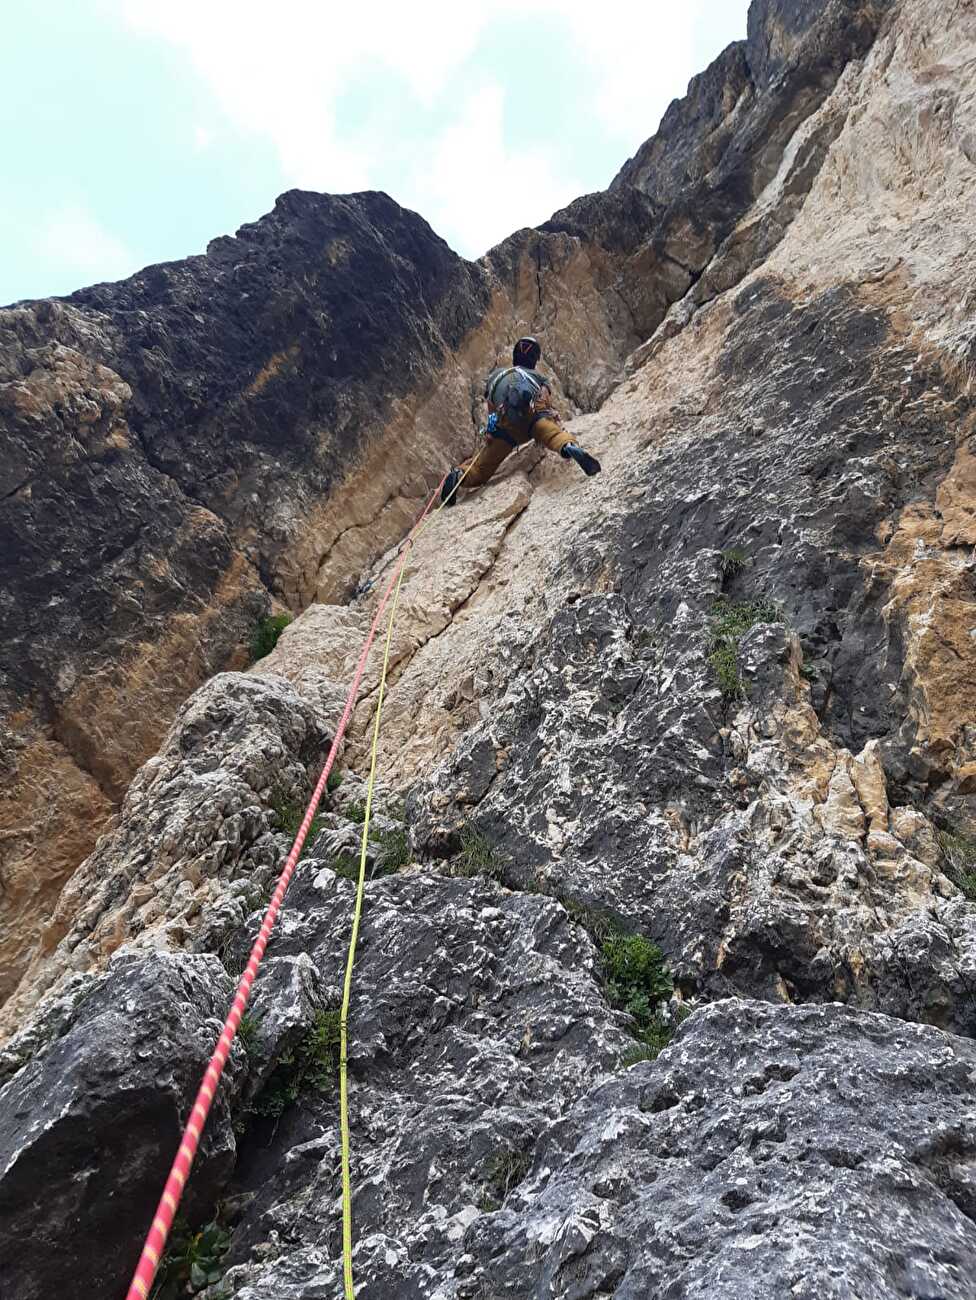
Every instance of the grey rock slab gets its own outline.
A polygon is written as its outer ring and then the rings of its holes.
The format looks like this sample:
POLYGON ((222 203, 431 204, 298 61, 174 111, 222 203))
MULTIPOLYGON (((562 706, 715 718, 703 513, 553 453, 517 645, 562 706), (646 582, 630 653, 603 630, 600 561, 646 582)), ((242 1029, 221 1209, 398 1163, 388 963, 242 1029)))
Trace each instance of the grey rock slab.
POLYGON ((976 1270, 976 1045, 938 1031, 840 1007, 777 1008, 753 1002, 723 1001, 699 1010, 657 1062, 638 1065, 591 1091, 537 1146, 531 1171, 500 1211, 475 1220, 465 1239, 471 1271, 451 1296, 491 1298, 596 1297, 698 1300, 896 1300, 972 1300, 976 1270))
MULTIPOLYGON (((588 935, 551 899, 511 893, 484 879, 451 879, 413 870, 368 884, 354 983, 350 1025, 350 1110, 359 1296, 428 1296, 457 1253, 469 1223, 510 1192, 540 1136, 596 1078, 606 1077, 632 1044, 624 1017, 608 1008, 600 988, 596 951, 588 935)), ((234 1194, 242 1209, 227 1280, 241 1295, 315 1294, 333 1284, 339 1253, 339 1145, 336 1096, 310 1094, 284 1115, 270 1137, 266 1127, 245 1138, 234 1194)), ((329 1005, 334 1005, 344 965, 353 891, 350 883, 309 859, 297 878, 287 920, 272 948, 278 963, 313 961, 329 1005)), ((294 982, 271 979, 275 989, 258 984, 256 998, 267 1022, 295 1003, 294 982)))

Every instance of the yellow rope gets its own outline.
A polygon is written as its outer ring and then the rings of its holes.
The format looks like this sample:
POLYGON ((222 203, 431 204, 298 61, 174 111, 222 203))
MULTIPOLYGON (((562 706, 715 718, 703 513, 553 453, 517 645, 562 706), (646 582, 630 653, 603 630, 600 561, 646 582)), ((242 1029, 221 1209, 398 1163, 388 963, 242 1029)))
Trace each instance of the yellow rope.
MULTIPOLYGON (((350 1162, 350 1141, 348 1109, 347 1056, 348 1039, 347 1028, 354 965, 363 904, 368 836, 377 763, 378 743, 382 710, 388 672, 394 622, 401 588, 406 571, 405 558, 394 591, 388 623, 373 731, 369 774, 352 929, 347 957, 340 1017, 340 1114, 343 1232, 343 1265, 345 1300, 355 1300, 352 1264, 352 1212, 350 1162)), ((416 544, 431 521, 443 507, 443 500, 422 524, 407 549, 416 544)), ((455 492, 480 459, 480 450, 459 480, 455 492)))

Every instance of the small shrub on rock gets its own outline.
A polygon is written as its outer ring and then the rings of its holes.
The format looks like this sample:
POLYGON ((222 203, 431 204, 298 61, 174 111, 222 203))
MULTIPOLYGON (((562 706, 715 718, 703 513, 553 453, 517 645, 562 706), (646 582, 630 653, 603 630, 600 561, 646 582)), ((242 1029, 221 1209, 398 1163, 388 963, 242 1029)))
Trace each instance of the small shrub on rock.
POLYGON ((634 1035, 640 1046, 624 1058, 622 1064, 629 1065, 645 1059, 654 1059, 670 1040, 676 1026, 661 1015, 660 1006, 673 993, 673 984, 661 949, 640 934, 623 934, 612 930, 602 941, 601 954, 606 996, 612 1006, 629 1014, 634 1022, 634 1035))
POLYGON ((333 1087, 338 1069, 338 1051, 340 1040, 340 1013, 336 1011, 319 1011, 309 1029, 294 1047, 280 1055, 274 1070, 250 1108, 253 1114, 278 1118, 305 1093, 312 1091, 326 1093, 333 1087))
POLYGON ((739 547, 733 547, 721 551, 719 559, 720 570, 724 580, 733 578, 749 566, 749 560, 745 551, 739 547))
POLYGON ((292 615, 288 614, 265 617, 258 623, 253 632, 250 645, 251 659, 255 662, 267 656, 275 647, 282 632, 293 620, 292 615))
POLYGON ((946 874, 961 891, 969 901, 976 902, 976 840, 954 830, 942 830, 937 833, 937 840, 946 864, 946 874))
MULTIPOLYGON (((297 836, 305 813, 305 806, 293 800, 282 787, 275 787, 270 800, 275 829, 285 834, 292 840, 297 836)), ((303 847, 303 854, 313 843, 322 828, 322 819, 320 814, 315 814, 303 847)))
POLYGON ((754 626, 760 623, 781 621, 782 615, 777 606, 766 598, 758 598, 750 601, 732 602, 722 599, 713 606, 711 620, 711 650, 709 661, 716 675, 724 700, 745 699, 747 692, 738 670, 738 650, 742 637, 754 626))
POLYGON ((529 1152, 506 1148, 498 1151, 489 1160, 486 1167, 486 1177, 478 1206, 485 1212, 492 1212, 500 1208, 512 1190, 526 1178, 531 1165, 531 1157, 529 1152))
POLYGON ((174 1300, 193 1295, 219 1282, 224 1272, 222 1261, 230 1246, 230 1237, 216 1219, 198 1232, 193 1232, 180 1215, 174 1223, 166 1252, 160 1264, 150 1300, 174 1300))

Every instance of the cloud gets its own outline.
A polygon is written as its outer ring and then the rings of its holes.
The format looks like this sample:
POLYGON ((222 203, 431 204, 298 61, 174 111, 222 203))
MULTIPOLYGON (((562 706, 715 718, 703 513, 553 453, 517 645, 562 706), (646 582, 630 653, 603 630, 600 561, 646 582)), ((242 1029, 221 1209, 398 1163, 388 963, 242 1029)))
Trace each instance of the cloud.
POLYGON ((585 73, 571 91, 608 137, 607 157, 619 162, 653 131, 664 109, 694 71, 695 39, 717 4, 735 8, 731 0, 682 0, 681 5, 625 0, 535 0, 528 12, 522 0, 412 0, 364 0, 349 6, 315 0, 171 0, 103 0, 131 29, 180 47, 235 132, 273 144, 285 185, 336 192, 383 187, 421 212, 465 254, 477 254, 515 228, 542 219, 587 187, 578 174, 559 173, 539 151, 506 148, 504 125, 505 84, 517 76, 540 96, 555 94, 546 59, 569 40, 585 73), (343 96, 355 89, 362 99, 364 88, 378 99, 393 86, 398 116, 380 126, 367 114, 353 126, 342 115, 343 96), (506 177, 503 187, 489 182, 496 175, 506 177))
POLYGON ((392 72, 403 79, 413 99, 422 106, 431 104, 475 45, 484 20, 476 5, 452 7, 439 0, 415 0, 414 4, 330 5, 317 0, 280 0, 273 6, 251 0, 173 0, 162 6, 155 0, 116 0, 117 11, 136 31, 163 38, 185 50, 198 74, 210 87, 224 113, 242 130, 270 140, 275 145, 286 181, 292 185, 343 192, 375 185, 369 158, 339 130, 335 118, 335 104, 341 92, 366 70, 377 76, 392 72))
POLYGON ((481 254, 498 239, 523 226, 544 221, 551 213, 578 195, 576 178, 558 173, 542 149, 507 147, 504 136, 505 93, 501 85, 490 81, 471 89, 414 173, 407 177, 401 201, 425 214, 436 213, 435 227, 453 245, 470 254, 481 254))
POLYGON ((101 223, 88 207, 80 203, 68 202, 50 214, 41 224, 34 238, 34 252, 58 271, 83 279, 95 276, 102 280, 117 279, 133 273, 141 264, 138 255, 101 223))
MULTIPOLYGON (((551 13, 550 22, 564 25, 584 55, 592 78, 585 90, 603 127, 617 135, 638 129, 643 139, 651 134, 675 92, 675 70, 692 68, 694 25, 703 0, 683 0, 679 3, 651 3, 635 4, 613 0, 600 2, 560 4, 558 0, 539 0, 551 13)), ((683 92, 688 76, 679 75, 679 93, 683 92)))

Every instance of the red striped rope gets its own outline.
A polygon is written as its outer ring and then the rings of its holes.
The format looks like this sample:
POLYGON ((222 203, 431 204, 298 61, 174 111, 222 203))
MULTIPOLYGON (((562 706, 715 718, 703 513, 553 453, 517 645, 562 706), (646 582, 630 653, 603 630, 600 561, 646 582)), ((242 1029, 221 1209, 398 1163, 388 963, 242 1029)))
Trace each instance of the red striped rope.
POLYGON ((392 575, 375 612, 331 747, 297 835, 283 867, 228 1015, 200 1086, 127 1294, 126 1300, 147 1300, 155 1278, 165 1247, 233 1041, 248 1003, 254 981, 283 901, 333 766, 338 749, 351 717, 366 664, 384 609, 406 563, 412 542, 446 481, 446 473, 412 527, 406 539, 399 563, 392 575))

